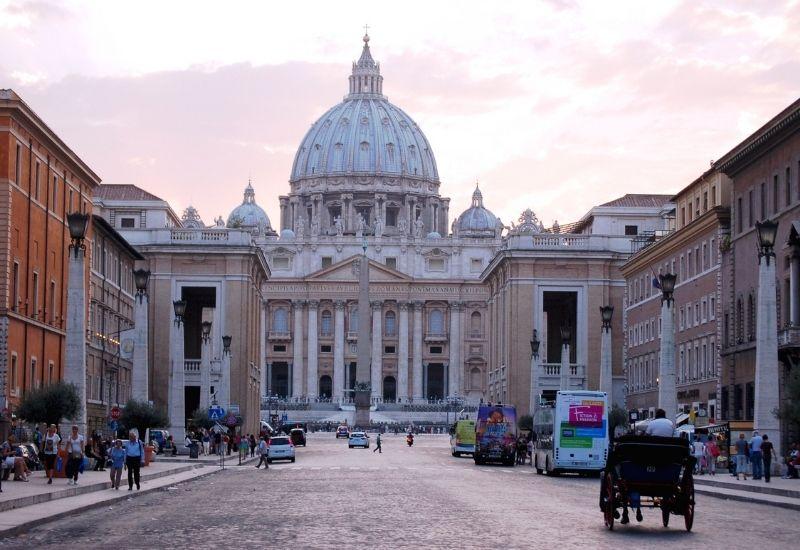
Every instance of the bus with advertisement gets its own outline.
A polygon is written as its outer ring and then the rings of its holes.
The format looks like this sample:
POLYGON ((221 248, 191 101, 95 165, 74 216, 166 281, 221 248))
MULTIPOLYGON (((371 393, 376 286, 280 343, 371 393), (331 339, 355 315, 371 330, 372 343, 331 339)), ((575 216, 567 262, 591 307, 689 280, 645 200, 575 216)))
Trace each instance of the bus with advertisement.
POLYGON ((507 466, 515 466, 517 428, 516 410, 514 406, 506 405, 480 405, 478 411, 475 426, 475 444, 473 458, 476 465, 480 465, 489 462, 500 462, 507 466))
POLYGON ((533 425, 534 437, 532 463, 538 474, 545 472, 549 475, 556 475, 564 472, 597 473, 604 469, 609 450, 608 415, 608 395, 604 392, 575 390, 577 391, 558 391, 555 401, 541 405, 534 413, 533 425))

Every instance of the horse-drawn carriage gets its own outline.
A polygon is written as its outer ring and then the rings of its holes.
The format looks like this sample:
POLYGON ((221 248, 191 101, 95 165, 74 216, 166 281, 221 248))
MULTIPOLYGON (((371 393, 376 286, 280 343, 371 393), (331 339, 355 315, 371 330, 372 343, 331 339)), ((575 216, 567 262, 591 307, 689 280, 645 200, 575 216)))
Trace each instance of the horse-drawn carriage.
POLYGON ((642 521, 641 507, 661 508, 663 526, 668 527, 671 514, 683 516, 687 532, 692 529, 695 504, 693 474, 695 460, 691 454, 688 440, 680 438, 627 435, 618 438, 608 459, 601 483, 600 507, 604 515, 605 525, 609 530, 613 529, 615 520, 620 518, 619 508, 623 508, 621 524, 628 523, 628 508, 636 510, 636 521, 642 521))

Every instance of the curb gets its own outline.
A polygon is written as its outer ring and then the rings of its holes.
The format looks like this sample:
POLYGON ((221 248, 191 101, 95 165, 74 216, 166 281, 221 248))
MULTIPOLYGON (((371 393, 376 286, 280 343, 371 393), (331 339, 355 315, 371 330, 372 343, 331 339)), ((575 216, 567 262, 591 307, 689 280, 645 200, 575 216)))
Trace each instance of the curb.
MULTIPOLYGON (((9 537, 18 535, 38 526, 74 515, 83 512, 106 506, 112 503, 133 498, 156 491, 163 489, 164 486, 146 488, 135 492, 127 492, 109 499, 84 505, 71 509, 67 509, 61 512, 23 522, 11 528, 0 528, 0 540, 9 537)), ((191 481, 222 471, 217 468, 209 469, 209 472, 202 472, 202 468, 197 468, 198 474, 190 478, 176 481, 169 485, 178 485, 186 482, 191 481)))
POLYGON ((701 494, 725 500, 731 500, 771 506, 800 511, 800 500, 794 499, 797 502, 785 501, 778 501, 766 499, 754 498, 759 493, 739 491, 728 490, 724 492, 711 490, 706 488, 707 486, 701 487, 695 484, 695 492, 701 494))

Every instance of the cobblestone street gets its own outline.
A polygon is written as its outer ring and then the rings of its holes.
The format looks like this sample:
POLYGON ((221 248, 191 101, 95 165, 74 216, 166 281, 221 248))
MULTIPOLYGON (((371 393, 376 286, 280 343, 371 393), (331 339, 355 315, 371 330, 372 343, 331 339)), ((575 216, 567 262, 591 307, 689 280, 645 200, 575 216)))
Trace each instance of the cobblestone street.
POLYGON ((331 434, 311 434, 308 447, 297 449, 297 462, 273 464, 268 471, 255 469, 252 465, 237 467, 166 490, 50 523, 22 535, 1 541, 3 548, 58 547, 128 548, 187 547, 316 548, 350 547, 527 548, 534 547, 585 548, 695 548, 701 546, 735 548, 788 548, 796 536, 797 512, 698 495, 694 532, 684 532, 682 518, 675 517, 669 529, 661 527, 660 512, 645 510, 645 521, 606 531, 597 505, 598 479, 537 476, 531 467, 476 467, 471 459, 450 457, 447 436, 420 436, 410 449, 402 436, 386 435, 381 455, 370 450, 348 449, 346 440, 335 440, 331 434))

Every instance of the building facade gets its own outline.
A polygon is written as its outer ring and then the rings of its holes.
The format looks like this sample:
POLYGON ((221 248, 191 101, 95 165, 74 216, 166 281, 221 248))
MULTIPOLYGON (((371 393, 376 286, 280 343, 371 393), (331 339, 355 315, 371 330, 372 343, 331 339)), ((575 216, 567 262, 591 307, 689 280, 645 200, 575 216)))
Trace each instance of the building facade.
POLYGON ((729 236, 730 179, 717 170, 711 169, 670 199, 675 213, 675 229, 637 240, 637 252, 621 267, 626 283, 624 320, 625 330, 626 403, 628 408, 638 410, 643 418, 653 417, 658 404, 659 367, 661 342, 661 316, 662 292, 655 283, 661 274, 674 273, 677 277, 674 294, 676 379, 678 411, 667 411, 672 414, 694 410, 702 421, 713 421, 719 418, 719 347, 721 331, 722 293, 721 245, 729 236))
MULTIPOLYGON (((12 411, 26 391, 63 378, 65 370, 66 307, 69 235, 65 216, 72 212, 91 213, 91 197, 100 179, 36 114, 13 90, 0 90, 0 271, 0 402, 12 411)), ((93 229, 89 226, 87 238, 91 241, 93 229)), ((86 261, 86 276, 88 280, 90 263, 86 261)))

